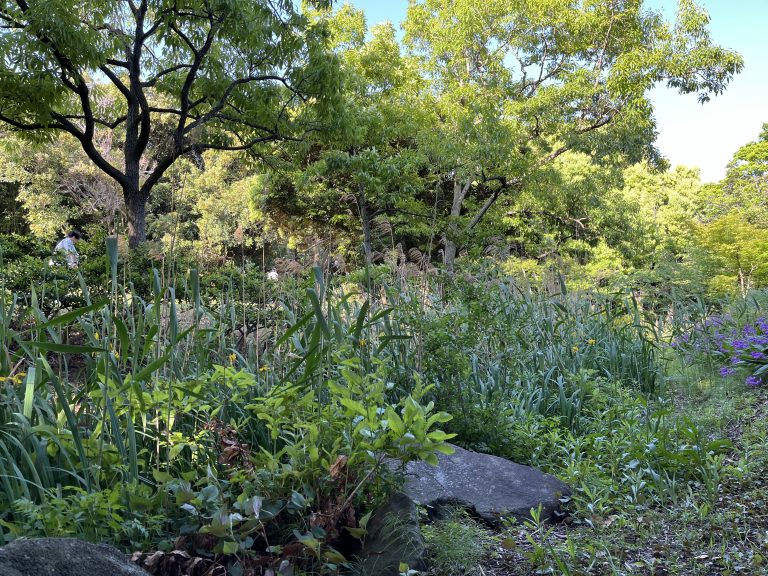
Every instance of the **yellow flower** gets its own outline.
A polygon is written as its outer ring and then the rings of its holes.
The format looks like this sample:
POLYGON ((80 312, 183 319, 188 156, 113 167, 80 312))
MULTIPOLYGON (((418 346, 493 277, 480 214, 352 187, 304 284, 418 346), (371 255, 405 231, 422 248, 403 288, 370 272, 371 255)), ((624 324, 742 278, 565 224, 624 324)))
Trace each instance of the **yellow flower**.
POLYGON ((367 340, 364 338, 363 338, 359 340, 359 346, 361 347, 365 347, 367 344, 367 340))
POLYGON ((261 366, 259 369, 260 372, 265 372, 269 371, 269 366, 265 364, 266 365, 261 366))
POLYGON ((589 339, 588 342, 589 345, 594 345, 596 342, 596 340, 594 339, 589 339))
POLYGON ((118 351, 114 351, 114 355, 117 360, 121 359, 120 358, 120 353, 118 351))
POLYGON ((236 361, 236 357, 237 358, 235 353, 231 353, 229 356, 229 360, 231 365, 234 365, 236 361))
POLYGON ((95 332, 94 335, 95 340, 99 341, 101 337, 100 336, 99 332, 95 332))
POLYGON ((579 347, 577 346, 572 346, 572 349, 571 349, 573 353, 578 353, 579 351, 579 347))

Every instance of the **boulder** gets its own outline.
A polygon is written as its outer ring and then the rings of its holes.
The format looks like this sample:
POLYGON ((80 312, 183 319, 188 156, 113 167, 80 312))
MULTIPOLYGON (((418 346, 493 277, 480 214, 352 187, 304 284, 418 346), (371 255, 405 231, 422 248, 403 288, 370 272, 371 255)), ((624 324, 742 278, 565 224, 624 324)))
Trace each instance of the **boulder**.
POLYGON ((407 564, 413 570, 423 571, 427 569, 426 550, 419 526, 417 511, 414 502, 407 496, 401 493, 394 493, 387 502, 374 513, 367 525, 367 535, 360 555, 362 564, 359 573, 366 576, 398 576, 400 572, 399 568, 401 563, 407 564))
POLYGON ((553 476, 528 466, 521 465, 499 457, 469 451, 454 445, 455 451, 452 455, 438 454, 438 466, 432 466, 422 461, 409 463, 405 469, 406 477, 404 492, 417 504, 438 509, 446 505, 463 506, 492 525, 497 525, 501 516, 513 516, 519 519, 530 518, 530 510, 542 506, 541 518, 547 520, 555 519, 559 514, 560 498, 572 493, 567 485, 553 476))
POLYGON ((103 544, 94 544, 70 538, 18 539, 0 549, 0 575, 8 576, 148 576, 146 572, 131 562, 114 547, 103 544))

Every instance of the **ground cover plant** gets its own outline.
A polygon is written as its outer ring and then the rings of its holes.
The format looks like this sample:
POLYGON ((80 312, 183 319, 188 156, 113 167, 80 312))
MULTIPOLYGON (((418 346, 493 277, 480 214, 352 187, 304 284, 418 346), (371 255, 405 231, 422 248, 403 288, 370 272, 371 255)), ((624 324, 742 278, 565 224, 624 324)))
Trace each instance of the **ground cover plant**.
MULTIPOLYGON (((448 450, 445 441, 534 465, 570 483, 574 493, 564 505, 570 528, 549 528, 540 517, 493 534, 458 516, 424 528, 427 541, 444 550, 453 537, 474 542, 472 569, 509 570, 510 557, 532 570, 619 573, 647 567, 645 544, 663 545, 658 532, 675 511, 690 519, 692 534, 705 522, 728 522, 727 513, 709 518, 729 489, 754 483, 760 460, 752 459, 755 430, 720 430, 723 414, 693 411, 695 386, 752 389, 721 366, 756 360, 737 339, 760 346, 763 298, 719 304, 718 309, 682 302, 673 316, 645 309, 631 292, 609 294, 569 292, 564 282, 551 294, 485 269, 471 278, 406 280, 392 271, 362 278, 363 284, 337 283, 318 268, 277 288, 281 307, 238 304, 238 288, 218 281, 205 293, 197 269, 179 272, 173 285, 164 284, 167 273, 152 271, 148 295, 124 282, 116 243, 106 243, 106 298, 94 301, 84 280, 69 288, 84 304, 48 317, 39 305, 38 286, 26 295, 7 292, 2 307, 3 425, 0 438, 3 496, 0 524, 4 540, 33 535, 69 535, 113 543, 128 551, 184 549, 237 575, 286 565, 312 573, 334 573, 354 565, 351 533, 364 538, 364 517, 390 490, 384 460, 433 459, 435 450, 448 450), (652 530, 638 534, 635 556, 593 544, 611 530, 626 531, 652 518, 652 530), (256 315, 266 337, 242 338, 242 315, 256 315)), ((450 555, 434 553, 434 574, 472 571, 450 555)), ((741 414, 727 396, 715 399, 731 418, 741 414)), ((758 564, 763 554, 749 547, 739 552, 758 564)), ((758 410, 743 397, 744 410, 758 410)))
POLYGON ((579 433, 562 428, 562 420, 530 429, 530 437, 536 438, 531 462, 569 482, 575 488, 570 504, 573 515, 564 526, 547 526, 534 515, 534 521, 509 524, 486 554, 483 570, 492 574, 759 574, 765 570, 766 551, 763 500, 765 465, 765 391, 753 383, 746 346, 727 344, 741 338, 758 346, 765 296, 755 292, 746 300, 722 301, 709 308, 700 302, 678 302, 678 318, 659 340, 659 358, 664 364, 665 385, 653 395, 622 395, 620 389, 612 389, 609 402, 591 413, 590 424, 579 433), (734 374, 731 366, 745 367, 746 374, 734 374), (739 363, 732 361, 734 349, 739 363))
POLYGON ((34 288, 27 302, 12 293, 0 308, 2 321, 3 423, 0 450, 3 492, 1 526, 4 539, 35 535, 69 535, 114 543, 126 549, 189 547, 219 558, 235 573, 285 561, 332 572, 347 559, 332 547, 345 529, 359 530, 357 512, 373 505, 381 493, 384 460, 435 459, 434 450, 446 450, 448 435, 437 428, 450 418, 425 400, 427 386, 415 385, 409 394, 394 398, 389 392, 385 348, 397 338, 388 335, 384 321, 390 309, 371 310, 370 302, 330 293, 319 271, 299 307, 282 310, 287 330, 274 336, 265 350, 256 349, 259 343, 237 347, 235 305, 222 294, 216 311, 203 306, 197 270, 190 270, 177 294, 174 286, 164 286, 158 270, 152 272, 152 293, 147 300, 120 282, 115 242, 108 242, 110 299, 93 302, 86 289, 82 295, 86 305, 48 319, 40 308, 34 288), (379 359, 372 354, 373 345, 382 353, 379 359))

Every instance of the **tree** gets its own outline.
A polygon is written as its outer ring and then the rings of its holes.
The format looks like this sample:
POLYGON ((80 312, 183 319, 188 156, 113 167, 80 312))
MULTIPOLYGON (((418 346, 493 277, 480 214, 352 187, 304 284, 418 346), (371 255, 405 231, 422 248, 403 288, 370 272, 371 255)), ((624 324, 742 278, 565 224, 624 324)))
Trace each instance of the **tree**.
POLYGON ((354 253, 361 244, 364 258, 369 263, 379 258, 383 242, 377 242, 377 232, 391 246, 394 228, 403 225, 399 232, 429 232, 430 220, 425 220, 419 228, 412 214, 429 214, 429 207, 424 207, 417 199, 424 185, 427 157, 418 149, 416 134, 424 129, 423 120, 429 116, 414 97, 423 81, 414 62, 403 57, 392 24, 382 24, 372 27, 367 41, 365 20, 363 12, 345 4, 330 20, 331 43, 338 55, 341 65, 342 97, 339 104, 339 119, 332 130, 316 134, 295 145, 280 178, 274 178, 264 201, 271 216, 292 224, 306 236, 336 237, 339 244, 351 247, 354 253))
POLYGON ((205 170, 196 174, 192 174, 187 183, 190 196, 194 199, 196 209, 200 216, 197 225, 201 245, 208 252, 214 249, 222 255, 230 254, 235 248, 251 250, 264 244, 265 240, 263 215, 257 208, 253 200, 258 195, 254 191, 264 188, 265 175, 251 172, 247 162, 231 154, 224 155, 220 152, 210 151, 205 154, 205 170))
POLYGON ((710 194, 708 215, 713 219, 737 209, 750 223, 763 227, 768 227, 768 124, 764 124, 758 139, 743 146, 736 152, 728 166, 725 178, 719 183, 707 187, 710 194))
POLYGON ((731 292, 736 285, 740 293, 744 298, 753 287, 763 287, 768 279, 768 262, 765 258, 768 248, 768 230, 749 223, 744 214, 737 209, 711 222, 698 227, 698 237, 702 246, 707 252, 707 263, 710 274, 710 287, 717 292, 731 292))
MULTIPOLYGON (((331 104, 335 90, 335 64, 324 48, 326 33, 321 21, 310 21, 291 1, 249 0, 60 0, 2 0, 0 12, 0 119, 11 129, 38 139, 50 138, 53 131, 64 131, 76 139, 90 160, 120 186, 125 202, 130 243, 134 247, 146 238, 145 209, 153 187, 178 158, 208 150, 242 150, 278 140, 296 138, 314 127, 331 104), (105 132, 119 144, 119 162, 105 156, 97 145, 99 134, 105 132)), ((329 0, 313 0, 315 6, 328 7, 329 0)))
POLYGON ((694 220, 700 217, 704 209, 704 199, 702 194, 699 170, 680 166, 670 171, 660 172, 643 163, 628 167, 624 172, 624 183, 621 190, 627 213, 628 229, 632 228, 633 234, 614 229, 613 243, 632 264, 638 267, 652 268, 665 259, 677 259, 691 247, 694 237, 694 220))
POLYGON ((413 54, 421 59, 424 76, 432 82, 423 95, 423 105, 434 112, 434 120, 424 140, 434 162, 442 166, 453 195, 445 236, 445 263, 450 271, 457 249, 457 239, 467 237, 501 197, 520 192, 541 169, 569 150, 586 152, 597 157, 620 154, 630 163, 646 158, 660 165, 661 161, 653 146, 655 127, 647 91, 661 81, 683 93, 697 92, 702 102, 722 92, 743 64, 740 56, 713 44, 707 30, 708 16, 690 0, 681 0, 675 26, 664 21, 659 14, 643 10, 641 0, 585 0, 577 3, 554 0, 424 0, 410 5, 405 25, 406 41, 413 54))
POLYGON ((626 215, 622 213, 623 203, 617 198, 616 187, 620 184, 622 172, 618 167, 603 163, 594 162, 590 156, 582 153, 569 152, 561 155, 522 188, 510 207, 504 211, 503 222, 508 228, 507 235, 511 237, 517 254, 543 261, 553 256, 568 256, 583 262, 591 251, 606 234, 610 235, 614 228, 619 227, 626 233, 626 215))
MULTIPOLYGON (((0 143, 0 179, 14 183, 18 188, 17 200, 23 206, 30 231, 36 236, 49 240, 56 238, 73 226, 80 228, 89 223, 97 223, 103 226, 108 233, 114 233, 118 220, 124 220, 124 204, 121 192, 116 182, 95 166, 83 152, 78 142, 63 132, 49 145, 22 141, 12 136, 4 138, 0 143)), ((116 153, 108 140, 96 143, 101 154, 108 158, 114 157, 116 153)))

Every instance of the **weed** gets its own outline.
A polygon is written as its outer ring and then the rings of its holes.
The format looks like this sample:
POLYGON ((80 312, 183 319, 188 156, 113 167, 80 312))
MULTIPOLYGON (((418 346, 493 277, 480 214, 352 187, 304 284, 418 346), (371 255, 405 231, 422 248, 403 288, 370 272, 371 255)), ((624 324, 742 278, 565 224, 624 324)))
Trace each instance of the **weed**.
POLYGON ((494 539, 491 532, 461 510, 446 511, 444 517, 422 527, 422 533, 425 539, 430 560, 431 568, 430 574, 437 576, 462 576, 472 574, 479 574, 484 559, 489 555, 494 539))

